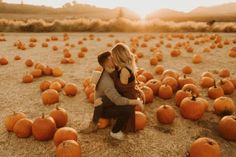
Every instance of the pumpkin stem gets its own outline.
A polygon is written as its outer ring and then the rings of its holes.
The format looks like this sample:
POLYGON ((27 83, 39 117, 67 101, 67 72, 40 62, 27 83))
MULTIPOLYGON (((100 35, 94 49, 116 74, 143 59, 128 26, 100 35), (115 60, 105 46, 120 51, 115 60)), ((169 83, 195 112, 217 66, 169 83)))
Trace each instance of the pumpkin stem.
POLYGON ((196 101, 197 96, 193 94, 192 96, 192 100, 195 101, 196 101))
POLYGON ((208 141, 209 146, 210 145, 214 145, 214 142, 212 141, 208 141))
POLYGON ((221 78, 220 83, 223 84, 224 84, 223 80, 221 78))
POLYGON ((42 118, 44 119, 45 118, 45 114, 43 112, 42 114, 42 118))
POLYGON ((56 105, 56 110, 60 110, 59 107, 61 105, 57 104, 59 105, 56 105))
POLYGON ((184 75, 184 78, 186 78, 186 75, 184 75))
POLYGON ((214 82, 214 88, 217 88, 215 79, 214 82))

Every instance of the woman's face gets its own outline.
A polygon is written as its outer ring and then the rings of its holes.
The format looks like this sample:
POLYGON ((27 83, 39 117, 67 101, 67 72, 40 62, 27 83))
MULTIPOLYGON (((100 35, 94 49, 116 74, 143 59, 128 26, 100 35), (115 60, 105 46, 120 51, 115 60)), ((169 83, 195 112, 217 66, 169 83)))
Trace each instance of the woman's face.
POLYGON ((115 66, 113 60, 111 56, 109 56, 105 64, 106 67, 109 68, 114 68, 115 66))

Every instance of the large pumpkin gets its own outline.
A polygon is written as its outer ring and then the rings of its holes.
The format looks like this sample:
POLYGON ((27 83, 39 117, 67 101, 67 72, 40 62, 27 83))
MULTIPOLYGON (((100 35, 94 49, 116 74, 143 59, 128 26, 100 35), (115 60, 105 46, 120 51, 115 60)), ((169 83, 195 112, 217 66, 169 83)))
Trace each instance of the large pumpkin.
POLYGON ((33 122, 32 129, 32 133, 35 139, 41 141, 46 141, 52 139, 56 130, 56 124, 52 117, 50 116, 45 117, 43 113, 42 115, 43 116, 38 118, 33 122))
POLYGON ((66 110, 57 106, 56 107, 56 108, 51 111, 49 115, 53 118, 56 124, 57 128, 63 127, 67 124, 68 120, 68 115, 66 110))
POLYGON ((56 157, 80 157, 81 155, 81 150, 80 146, 76 141, 72 140, 65 140, 67 141, 63 141, 60 145, 57 146, 56 151, 56 157))
POLYGON ((53 138, 54 144, 57 146, 64 141, 68 140, 72 140, 77 141, 78 137, 78 134, 76 130, 70 127, 63 127, 59 129, 58 129, 55 134, 53 138))
POLYGON ((156 79, 152 79, 150 80, 146 83, 146 87, 147 86, 152 89, 154 95, 157 96, 159 91, 159 89, 161 85, 161 81, 160 81, 156 79))
POLYGON ((145 114, 139 111, 135 111, 135 129, 137 130, 141 130, 145 128, 143 127, 145 127, 147 122, 147 118, 145 114))
POLYGON ((63 90, 65 94, 65 95, 70 96, 75 96, 77 94, 78 90, 76 85, 72 83, 67 83, 69 84, 66 84, 64 88, 63 89, 63 90))
POLYGON ((221 150, 219 144, 214 140, 210 138, 204 137, 200 138, 199 138, 192 143, 190 147, 190 157, 220 157, 221 155, 221 150))
POLYGON ((31 136, 32 132, 32 127, 33 121, 29 119, 25 118, 20 119, 19 122, 18 120, 14 126, 13 131, 16 135, 17 137, 22 138, 26 138, 30 136, 31 136))
POLYGON ((235 105, 232 99, 231 98, 222 96, 223 97, 220 97, 216 99, 215 100, 213 104, 213 105, 215 112, 216 113, 220 115, 227 115, 232 114, 235 110, 235 105))
POLYGON ((13 112, 13 114, 6 116, 5 121, 4 120, 6 130, 10 132, 14 130, 13 129, 17 121, 19 121, 21 119, 26 118, 26 115, 24 113, 20 112, 13 112))
POLYGON ((154 97, 152 89, 147 86, 142 86, 144 87, 141 87, 142 92, 143 90, 144 96, 144 102, 145 104, 152 103, 154 98, 154 97))
POLYGON ((176 116, 176 112, 175 112, 174 108, 168 105, 163 105, 159 107, 156 112, 156 117, 159 122, 163 124, 169 124, 173 123, 174 120, 176 116))
POLYGON ((218 125, 218 129, 221 136, 226 139, 229 140, 236 140, 236 116, 232 116, 232 115, 230 116, 224 116, 220 121, 218 125))
POLYGON ((180 105, 180 112, 183 117, 187 119, 193 120, 197 120, 201 118, 203 115, 205 110, 205 106, 202 101, 197 98, 193 96, 191 97, 187 97, 183 99, 180 105))
POLYGON ((41 96, 43 104, 45 105, 49 105, 59 102, 59 95, 57 91, 53 89, 48 89, 44 91, 41 96))

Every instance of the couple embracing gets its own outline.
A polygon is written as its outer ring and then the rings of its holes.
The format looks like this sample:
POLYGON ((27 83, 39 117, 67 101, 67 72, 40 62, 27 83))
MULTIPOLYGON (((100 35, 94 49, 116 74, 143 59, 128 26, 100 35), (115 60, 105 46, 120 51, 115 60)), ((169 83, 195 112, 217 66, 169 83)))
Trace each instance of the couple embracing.
POLYGON ((83 133, 89 133, 93 132, 97 130, 97 125, 99 118, 112 118, 116 120, 116 121, 110 133, 110 136, 116 139, 120 140, 124 140, 124 132, 135 132, 135 106, 138 105, 142 107, 143 103, 140 99, 142 94, 141 90, 138 88, 135 76, 136 66, 135 57, 126 44, 119 43, 109 52, 105 52, 98 55, 98 63, 103 67, 103 71, 98 75, 94 74, 92 80, 96 85, 95 89, 94 108, 95 106, 92 120, 87 128, 80 131, 83 133))

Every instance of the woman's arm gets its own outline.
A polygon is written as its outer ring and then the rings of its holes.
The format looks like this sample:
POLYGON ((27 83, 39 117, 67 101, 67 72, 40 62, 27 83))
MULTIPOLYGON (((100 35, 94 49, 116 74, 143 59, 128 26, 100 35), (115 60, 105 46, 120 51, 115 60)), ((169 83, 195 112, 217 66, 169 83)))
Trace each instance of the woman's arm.
POLYGON ((131 75, 127 68, 122 68, 121 71, 120 76, 120 80, 122 84, 128 84, 129 79, 131 75))

